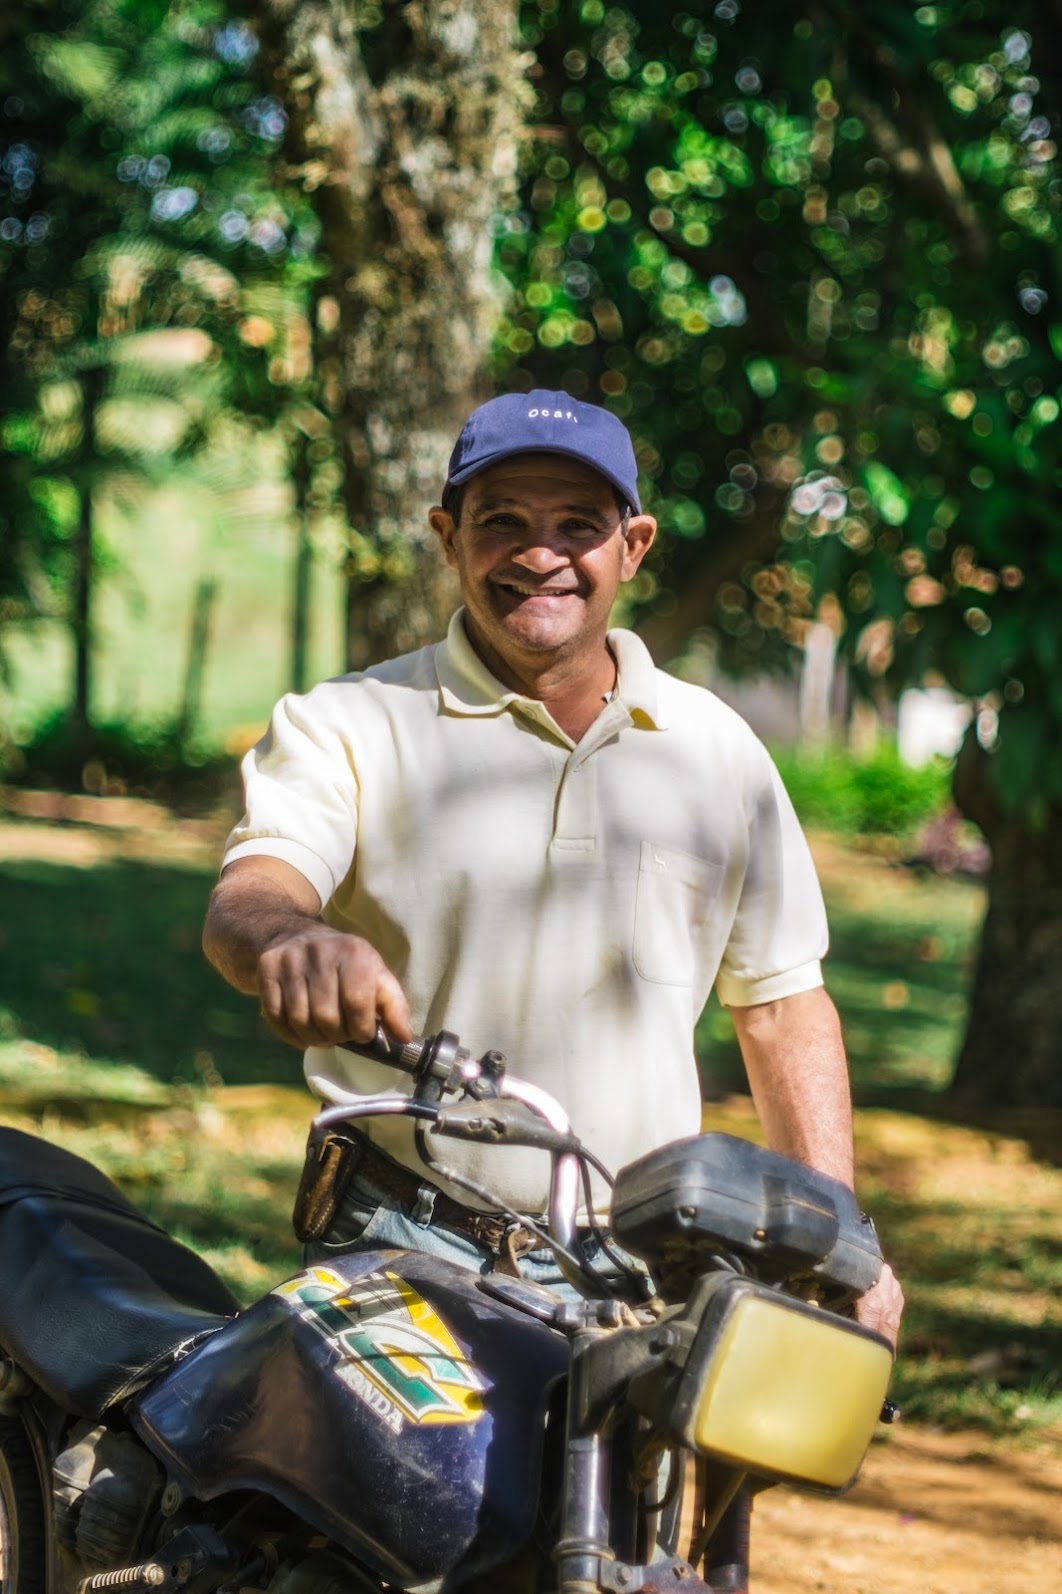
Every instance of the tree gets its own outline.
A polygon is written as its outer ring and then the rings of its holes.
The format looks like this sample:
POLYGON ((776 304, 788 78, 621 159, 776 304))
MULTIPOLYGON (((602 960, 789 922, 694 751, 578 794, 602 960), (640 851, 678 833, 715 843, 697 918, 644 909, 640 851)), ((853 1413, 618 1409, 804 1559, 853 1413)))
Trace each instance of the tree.
POLYGON ((265 156, 279 139, 283 118, 247 72, 257 49, 250 31, 206 0, 181 6, 95 0, 88 6, 32 0, 4 17, 0 77, 0 353, 5 377, 0 404, 0 479, 5 487, 0 562, 0 620, 62 615, 73 629, 75 661, 68 717, 79 734, 87 734, 91 712, 92 602, 99 552, 94 511, 100 494, 149 478, 202 448, 218 415, 231 404, 260 412, 269 350, 248 331, 242 296, 247 284, 298 274, 313 241, 300 232, 296 199, 289 213, 269 187, 265 156))
POLYGON ((516 0, 248 1, 265 47, 265 89, 246 25, 205 0, 174 8, 95 0, 86 13, 36 0, 0 23, 15 43, 44 16, 98 81, 133 59, 138 87, 119 126, 109 97, 22 52, 37 97, 28 134, 13 126, 2 153, 9 210, 0 220, 9 385, 0 470, 28 502, 14 541, 41 552, 36 565, 0 546, 8 606, 39 603, 68 554, 79 494, 73 468, 46 460, 43 439, 73 449, 90 410, 80 375, 56 381, 57 357, 89 358, 79 272, 113 256, 89 243, 68 181, 44 209, 34 197, 50 159, 54 95, 92 175, 93 204, 112 203, 120 149, 131 148, 128 182, 153 248, 166 244, 135 302, 163 324, 201 325, 247 408, 288 409, 294 461, 302 477, 328 417, 339 432, 350 539, 349 661, 357 665, 438 634, 446 607, 420 528, 460 420, 487 391, 490 331, 503 307, 492 376, 504 386, 561 386, 611 405, 631 426, 648 495, 668 534, 657 563, 632 585, 630 614, 665 661, 710 627, 729 660, 784 663, 816 614, 835 616, 855 679, 877 696, 934 673, 987 707, 957 771, 956 796, 993 842, 992 903, 957 1090, 991 1101, 1062 1101, 1053 952, 1062 936, 1059 584, 1062 580, 1058 388, 1059 26, 1055 4, 977 0, 914 7, 900 0, 805 0, 770 16, 733 0, 678 11, 594 0, 523 0, 515 38, 516 0), (285 310, 247 315, 246 276, 254 251, 280 269, 302 255, 285 310), (313 324, 317 364, 292 383, 278 376, 280 327, 313 324), (329 275, 312 285, 312 202, 329 275), (78 245, 42 251, 38 213, 78 245), (196 64, 178 95, 175 39, 196 64), (147 18, 150 41, 131 47, 130 21, 147 18), (521 149, 521 203, 512 209, 516 149, 521 149), (286 171, 266 170, 283 133, 286 171), (233 287, 211 304, 220 263, 233 287), (510 288, 500 296, 488 245, 510 288))
POLYGON ((668 534, 663 557, 637 588, 635 616, 662 658, 679 653, 696 627, 715 626, 730 657, 778 658, 823 603, 844 622, 843 647, 863 688, 878 695, 935 676, 999 713, 992 752, 972 738, 957 770, 956 797, 993 844, 990 908, 955 1092, 991 1103, 1062 1103, 1062 989, 1054 977, 1054 952, 1062 942, 1062 693, 1059 689, 1062 540, 1059 404, 1058 226, 1062 190, 1055 141, 1060 83, 1056 8, 971 0, 946 7, 822 0, 770 16, 732 0, 688 11, 540 0, 525 7, 525 35, 537 52, 538 136, 530 148, 522 223, 500 242, 500 258, 516 290, 503 331, 513 386, 561 386, 612 405, 630 424, 652 500, 668 534))
POLYGON ((275 93, 288 115, 288 169, 313 197, 330 274, 318 327, 318 364, 324 400, 339 429, 344 459, 344 500, 351 531, 347 658, 357 667, 440 635, 454 600, 424 523, 424 506, 438 498, 454 436, 468 412, 487 392, 487 365, 499 301, 490 252, 494 230, 510 199, 525 86, 515 31, 515 0, 415 0, 351 7, 337 0, 258 0, 255 11, 274 75, 275 93))

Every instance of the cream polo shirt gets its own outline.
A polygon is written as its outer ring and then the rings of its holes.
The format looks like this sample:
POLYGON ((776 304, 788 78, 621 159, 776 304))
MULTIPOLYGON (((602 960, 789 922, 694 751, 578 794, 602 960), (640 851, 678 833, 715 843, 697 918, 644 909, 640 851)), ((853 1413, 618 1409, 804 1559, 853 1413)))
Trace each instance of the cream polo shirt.
MULTIPOLYGON (((617 690, 577 745, 561 730, 543 704, 501 686, 470 646, 459 610, 443 642, 280 701, 267 734, 244 760, 247 812, 230 836, 224 862, 262 853, 288 861, 316 887, 328 923, 369 939, 404 986, 417 1033, 454 1030, 476 1056, 491 1047, 505 1052, 510 1070, 539 1084, 563 1102, 581 1139, 612 1169, 699 1127, 700 1093, 693 1048, 693 1027, 714 983, 725 1004, 752 1005, 819 986, 827 926, 814 866, 791 806, 766 751, 741 719, 709 692, 657 671, 639 638, 621 629, 608 636, 618 667, 617 690)), ((439 1142, 440 1159, 490 1186, 520 1211, 542 1212, 549 1187, 545 1153, 439 1142)), ((358 1090, 409 1089, 406 1078, 343 1051, 313 1047, 305 1056, 307 1079, 328 1078, 358 1090)), ((422 1172, 408 1119, 369 1119, 366 1129, 393 1157, 422 1172)))

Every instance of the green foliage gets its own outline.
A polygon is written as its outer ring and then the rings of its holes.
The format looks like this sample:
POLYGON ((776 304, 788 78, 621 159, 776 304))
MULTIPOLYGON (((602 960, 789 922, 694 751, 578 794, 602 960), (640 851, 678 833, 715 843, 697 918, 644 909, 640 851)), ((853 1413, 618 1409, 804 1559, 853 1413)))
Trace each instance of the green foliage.
POLYGON ((104 485, 113 496, 137 478, 155 481, 200 449, 232 405, 260 420, 275 415, 278 387, 302 395, 309 374, 308 341, 294 329, 314 274, 315 224, 303 196, 278 191, 271 165, 284 131, 284 116, 258 80, 256 40, 247 25, 214 0, 143 5, 127 0, 30 0, 3 23, 0 87, 0 623, 49 616, 69 619, 82 636, 90 630, 90 591, 100 570, 92 540, 93 499, 104 485), (274 290, 269 319, 257 301, 274 290))
POLYGON ((1056 146, 1062 53, 1055 14, 1029 0, 912 8, 901 0, 788 7, 765 27, 763 8, 732 0, 711 11, 526 0, 523 29, 537 56, 537 137, 528 144, 525 207, 499 241, 499 260, 515 291, 500 338, 500 367, 509 385, 560 387, 612 406, 632 427, 645 488, 667 534, 659 557, 637 586, 649 634, 672 655, 698 625, 716 627, 727 659, 771 660, 796 642, 821 599, 840 605, 847 622, 843 645, 857 679, 898 689, 934 670, 961 693, 990 700, 1002 716, 992 778, 1005 804, 1029 819, 1062 797, 1062 757, 1029 755, 1061 744, 1062 482, 1058 241, 1062 185, 1056 146))
POLYGON ((944 812, 950 804, 951 764, 939 759, 914 769, 901 760, 893 743, 882 742, 871 756, 857 759, 836 750, 804 754, 787 749, 775 749, 773 756, 802 824, 847 834, 883 834, 908 837, 920 826, 944 812))
POLYGON ((11 784, 111 796, 133 795, 165 800, 184 810, 199 811, 221 796, 229 796, 236 780, 232 758, 182 735, 175 723, 98 722, 89 727, 75 725, 64 711, 47 717, 25 742, 0 745, 0 773, 11 784))

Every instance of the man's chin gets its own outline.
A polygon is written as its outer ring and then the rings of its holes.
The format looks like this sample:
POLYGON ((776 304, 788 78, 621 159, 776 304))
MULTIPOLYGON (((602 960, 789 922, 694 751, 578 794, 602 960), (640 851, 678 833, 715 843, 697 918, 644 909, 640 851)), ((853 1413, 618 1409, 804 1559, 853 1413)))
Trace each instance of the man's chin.
POLYGON ((504 634, 514 644, 528 651, 547 653, 561 651, 568 648, 577 635, 578 628, 560 620, 519 615, 509 617, 503 624, 504 634))
POLYGON ((547 651, 564 646, 576 636, 585 617, 583 603, 577 595, 527 599, 501 602, 496 608, 496 618, 505 634, 525 647, 537 651, 547 651))

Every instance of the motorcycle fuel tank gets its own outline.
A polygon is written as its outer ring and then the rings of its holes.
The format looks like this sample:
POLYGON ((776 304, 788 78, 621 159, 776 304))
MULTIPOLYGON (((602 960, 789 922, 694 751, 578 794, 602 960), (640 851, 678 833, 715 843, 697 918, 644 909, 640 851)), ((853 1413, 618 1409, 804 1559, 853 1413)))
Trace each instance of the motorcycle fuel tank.
POLYGON ((537 1508, 546 1411, 551 1388, 567 1369, 567 1344, 555 1331, 482 1293, 473 1274, 440 1259, 403 1250, 344 1254, 310 1266, 231 1321, 137 1398, 130 1413, 136 1430, 187 1492, 205 1500, 242 1488, 267 1493, 360 1558, 376 1575, 404 1589, 458 1585, 508 1559, 531 1535, 537 1508))

